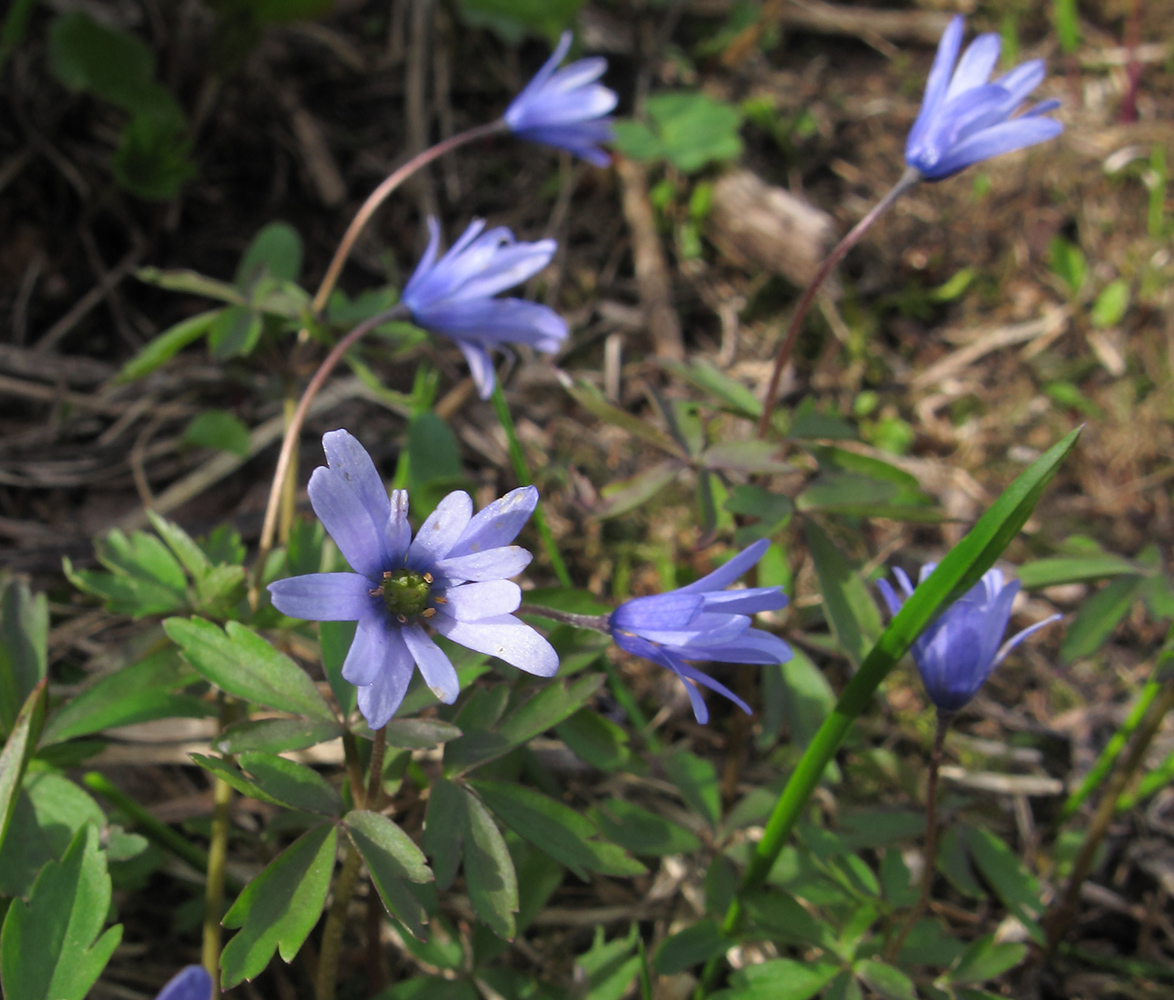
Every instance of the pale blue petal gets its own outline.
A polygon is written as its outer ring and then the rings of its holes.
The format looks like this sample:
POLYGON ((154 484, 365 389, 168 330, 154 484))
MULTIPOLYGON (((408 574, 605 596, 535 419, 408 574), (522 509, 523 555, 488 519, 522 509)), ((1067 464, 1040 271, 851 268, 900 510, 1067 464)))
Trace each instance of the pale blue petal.
POLYGON ((363 615, 381 604, 381 598, 371 596, 369 592, 373 587, 373 582, 366 577, 355 573, 317 573, 288 578, 273 582, 267 587, 274 607, 285 615, 311 621, 358 621, 363 615))
POLYGON ((935 116, 948 88, 956 59, 960 50, 964 29, 964 17, 956 14, 942 35, 928 79, 920 113, 909 135, 908 144, 911 148, 920 145, 924 133, 935 116))
POLYGON ((704 598, 705 611, 719 611, 725 613, 750 615, 766 611, 779 610, 787 605, 788 599, 779 586, 747 588, 740 590, 729 590, 706 594, 704 598))
POLYGON ((990 33, 977 36, 963 54, 952 77, 943 102, 948 103, 966 91, 986 85, 999 57, 1001 41, 998 35, 990 33))
POLYGON ((526 343, 547 354, 556 351, 568 335, 567 324, 559 314, 545 305, 515 298, 467 301, 440 300, 413 314, 417 325, 454 340, 470 340, 484 347, 492 343, 526 343))
POLYGON ((511 491, 500 499, 494 501, 474 515, 460 538, 449 552, 448 558, 476 553, 509 545, 516 537, 535 509, 539 498, 538 490, 533 486, 526 486, 511 491))
POLYGON ((447 704, 452 704, 459 694, 459 682, 456 671, 448 657, 433 641, 419 624, 413 623, 402 628, 402 635, 407 646, 430 689, 438 699, 447 704))
POLYGON ((1054 622, 1062 619, 1063 615, 1056 613, 1022 630, 1006 642, 999 650, 995 658, 994 665, 997 667, 1011 651, 1033 633, 1054 622))
POLYGON ((503 615, 474 622, 463 622, 438 614, 433 620, 437 631, 448 639, 475 651, 495 656, 520 669, 539 676, 549 677, 557 673, 559 663, 557 653, 546 639, 532 628, 511 615, 503 615))
POLYGON ((684 678, 694 683, 708 688, 722 695, 742 709, 747 715, 754 714, 747 703, 722 683, 688 663, 678 662, 676 666, 676 672, 684 678))
POLYGON ((466 622, 513 613, 521 604, 521 588, 510 580, 493 580, 466 584, 446 589, 443 594, 444 603, 437 606, 438 612, 458 620, 466 622))
POLYGON ((677 590, 661 595, 651 595, 632 599, 621 604, 610 616, 611 628, 632 632, 639 632, 649 629, 684 629, 701 612, 704 605, 704 597, 677 590))
POLYGON ((388 559, 386 528, 390 511, 390 503, 386 489, 370 457, 357 440, 343 429, 325 434, 322 442, 330 466, 317 468, 311 476, 308 490, 312 506, 328 532, 354 570, 370 578, 380 574, 388 559))
POLYGON ((476 582, 511 578, 522 572, 532 560, 533 556, 529 551, 518 546, 505 546, 490 550, 439 560, 432 565, 433 573, 451 583, 460 582, 476 582))
POLYGON ((211 1000, 213 984, 211 977, 203 967, 198 965, 189 965, 176 974, 163 988, 155 1000, 211 1000))
POLYGON ((359 687, 357 694, 358 706, 372 732, 384 727, 395 714, 402 702, 413 672, 414 661, 402 637, 398 631, 389 634, 389 655, 382 669, 371 684, 359 687))
POLYGON ((382 569, 392 570, 403 565, 411 539, 411 530, 408 518, 409 510, 409 496, 406 490, 393 490, 390 496, 390 511, 386 533, 386 540, 389 561, 382 569))
POLYGON ((351 646, 343 663, 342 676, 350 683, 360 687, 371 683, 385 670, 388 663, 394 661, 402 643, 393 641, 399 639, 399 624, 393 621, 385 608, 372 609, 360 618, 351 646))
POLYGON ((443 498, 418 531, 408 550, 407 557, 407 567, 422 573, 432 571, 433 564, 446 555, 464 531, 471 519, 473 506, 471 498, 463 491, 454 491, 443 498))
POLYGON ((688 593, 723 590, 759 561, 771 544, 768 539, 761 539, 751 545, 717 569, 693 583, 679 589, 679 592, 688 593))
POLYGON ((1032 116, 1018 118, 989 128, 954 147, 937 165, 931 179, 940 179, 955 173, 974 163, 1049 140, 1063 132, 1062 124, 1052 119, 1032 116))
POLYGON ((478 390, 479 399, 489 400, 492 396, 496 381, 496 375, 493 359, 487 350, 483 347, 467 340, 458 340, 457 344, 469 366, 471 376, 478 390))
POLYGON ((878 587, 887 606, 891 616, 895 616, 899 612, 903 605, 903 601, 898 597, 892 587, 887 580, 879 579, 876 582, 878 587))

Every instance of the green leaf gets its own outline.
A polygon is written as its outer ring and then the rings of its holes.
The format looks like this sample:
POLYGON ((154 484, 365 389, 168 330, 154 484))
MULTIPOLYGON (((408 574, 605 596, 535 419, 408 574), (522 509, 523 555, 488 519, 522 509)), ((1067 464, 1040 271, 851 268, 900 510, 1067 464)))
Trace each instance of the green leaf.
POLYGON ((235 278, 236 285, 247 294, 249 287, 265 275, 280 281, 296 282, 300 274, 303 254, 301 239, 296 229, 287 223, 278 221, 267 224, 255 235, 241 259, 235 278))
POLYGON ((600 420, 622 429, 674 457, 684 460, 688 457, 674 440, 649 423, 609 403, 598 390, 585 381, 579 380, 565 390, 585 409, 600 420))
POLYGON ((184 568, 196 581, 211 571, 212 567, 207 555, 191 537, 177 525, 164 518, 153 510, 147 509, 147 515, 153 527, 174 554, 184 568))
POLYGON ((556 732, 572 751, 587 763, 603 771, 613 772, 626 766, 631 756, 628 746, 629 736, 625 729, 595 711, 584 708, 573 714, 556 727, 556 732))
POLYGON ((1131 561, 1109 553, 1099 554, 1094 553, 1087 556, 1044 559, 1022 565, 1017 569, 1016 574, 1024 589, 1031 590, 1062 584, 1089 581, 1135 573, 1138 569, 1131 561))
MULTIPOLYGON (((192 147, 186 124, 176 108, 174 113, 160 114, 150 111, 136 114, 124 129, 112 161, 113 174, 119 184, 134 195, 148 200, 167 201, 175 198, 183 184, 196 175, 196 167, 189 157, 192 147)), ((170 93, 157 87, 155 92, 171 100, 170 93)))
POLYGON ((345 719, 353 713, 357 706, 357 688, 344 679, 341 672, 357 626, 357 622, 319 622, 318 627, 323 669, 332 691, 345 719))
POLYGON ((840 972, 840 965, 826 962, 774 959, 738 970, 730 977, 731 987, 711 994, 712 1000, 810 1000, 840 972))
POLYGON ((279 800, 297 809, 332 816, 340 816, 343 811, 343 802, 337 791, 320 775, 310 767, 274 754, 255 751, 241 754, 239 761, 241 768, 251 776, 261 788, 279 800))
POLYGON ((291 961, 318 920, 326 900, 337 849, 337 828, 325 823, 308 831, 283 852, 246 886, 222 921, 226 928, 241 928, 224 949, 221 956, 224 989, 229 989, 241 982, 256 977, 265 969, 276 949, 287 963, 291 961))
POLYGON ((837 413, 825 414, 816 409, 814 398, 808 397, 796 407, 787 436, 794 440, 832 440, 837 439, 853 440, 858 437, 855 428, 837 413))
POLYGON ((899 953, 898 960, 902 966, 925 965, 943 968, 950 966, 965 950, 965 945, 936 919, 921 919, 914 925, 899 953))
POLYGON ((1075 618, 1067 627, 1060 651, 1061 662, 1067 664, 1091 655, 1106 641, 1137 600, 1146 578, 1140 575, 1131 574, 1116 577, 1085 601, 1075 618))
POLYGON ((353 843, 361 855, 373 882, 388 912, 402 922, 416 938, 423 939, 426 914, 420 904, 404 884, 405 880, 416 883, 430 882, 433 877, 422 852, 396 824, 383 815, 363 810, 354 810, 345 817, 344 824, 353 843))
POLYGON ((1094 326, 1105 328, 1116 326, 1124 317, 1130 304, 1130 288, 1128 282, 1121 278, 1113 281, 1100 292, 1090 311, 1090 320, 1094 326))
POLYGON ((900 491, 895 484, 848 472, 823 472, 813 480, 795 500, 797 508, 803 511, 816 510, 841 511, 867 507, 871 505, 888 504, 896 499, 900 491))
POLYGON ((661 856, 694 852, 700 848, 700 843, 694 834, 665 818, 633 803, 616 798, 611 798, 590 809, 589 815, 606 837, 635 854, 661 856))
POLYGON ((500 937, 506 940, 512 939, 516 929, 515 916, 519 905, 517 880, 513 862, 504 839, 486 808, 474 795, 463 791, 465 832, 464 843, 464 870, 469 897, 480 918, 500 937))
POLYGON ((813 520, 805 523, 805 534, 819 580, 826 614, 840 647, 858 668, 883 629, 879 612, 861 578, 850 566, 822 529, 813 520))
POLYGON ((44 719, 47 696, 47 678, 41 680, 29 694, 17 717, 0 755, 0 856, 13 813, 16 807, 20 787, 28 761, 36 747, 44 719))
POLYGON ((675 975, 724 953, 732 943, 722 935, 720 927, 714 919, 703 919, 668 937, 661 946, 654 961, 655 971, 660 975, 675 975))
POLYGON ((49 720, 44 737, 45 744, 53 744, 115 727, 135 724, 162 718, 201 718, 216 714, 215 708, 196 697, 173 693, 199 680, 199 674, 182 661, 174 649, 164 649, 119 670, 103 675, 69 700, 49 720))
POLYGON ((188 425, 183 434, 183 441, 190 445, 221 450, 243 457, 248 456, 250 449, 250 432, 246 424, 227 410, 206 410, 196 416, 188 425))
POLYGON ((700 92, 679 91, 652 95, 647 101, 648 126, 617 122, 615 142, 618 148, 631 158, 645 160, 666 159, 684 173, 696 172, 712 162, 737 159, 743 150, 739 130, 743 115, 738 108, 700 92))
POLYGON ((438 976, 417 976, 402 980, 375 995, 371 1000, 480 1000, 480 995, 472 983, 466 979, 448 979, 438 976))
POLYGON ((135 532, 129 537, 115 528, 94 545, 98 559, 110 572, 74 571, 68 559, 63 560, 66 575, 79 589, 105 599, 107 610, 137 618, 147 615, 168 613, 182 608, 187 602, 187 577, 181 565, 158 538, 144 532, 135 532))
POLYGON ((262 706, 330 721, 335 717, 312 681, 291 659, 278 651, 256 632, 236 622, 229 622, 224 633, 211 622, 195 616, 189 619, 169 618, 162 623, 169 637, 180 646, 184 658, 210 681, 229 694, 262 706))
POLYGON ((600 489, 600 496, 605 502, 596 510, 595 516, 600 519, 618 517, 646 503, 676 479, 685 466, 679 460, 671 459, 656 464, 625 480, 612 481, 600 489))
POLYGON ((243 796, 273 805, 288 806, 289 804, 271 794, 236 768, 230 761, 221 758, 192 753, 191 758, 194 763, 204 768, 222 780, 243 796))
POLYGON ((764 666, 764 697, 766 701, 763 711, 762 726, 764 734, 777 733, 780 726, 773 720, 777 717, 787 724, 790 741, 800 749, 805 749, 835 705, 835 693, 825 676, 802 650, 792 647, 792 659, 781 664, 764 666), (772 682, 775 677, 780 678, 778 683, 772 682))
POLYGON ((1021 963, 1028 954, 1028 946, 1016 942, 996 943, 993 935, 987 935, 972 942, 945 976, 945 981, 953 985, 975 985, 1000 976, 1021 963))
POLYGON ((786 472, 792 468, 790 464, 779 458, 779 445, 774 442, 750 439, 744 440, 719 442, 706 448, 700 455, 700 460, 705 467, 711 469, 748 473, 766 473, 786 472))
POLYGON ((644 866, 615 846, 598 840, 599 832, 593 823, 578 811, 540 793, 517 784, 486 781, 472 781, 468 783, 504 823, 535 846, 569 868, 583 880, 587 880, 585 869, 616 876, 630 876, 645 871, 644 866))
POLYGON ((31 693, 45 677, 47 669, 48 614, 47 597, 43 594, 34 595, 22 580, 9 580, 0 595, 0 732, 10 732, 31 693))
POLYGON ((1066 285, 1071 296, 1075 296, 1081 291, 1087 275, 1087 265, 1085 257, 1080 248, 1058 235, 1052 241, 1050 248, 1050 264, 1053 271, 1066 285))
POLYGON ((96 825, 86 823, 73 837, 60 862, 49 862, 36 878, 29 900, 13 899, 0 934, 0 980, 6 1000, 83 1000, 111 957, 122 936, 121 924, 102 932, 111 903, 111 884, 104 855, 99 848, 99 834, 96 825))
POLYGON ((408 427, 407 446, 410 464, 411 481, 420 487, 433 482, 450 482, 461 478, 463 474, 459 448, 455 435, 444 421, 434 413, 426 412, 412 417, 408 427))
POLYGON ((105 825, 105 816, 93 798, 62 774, 52 771, 35 771, 25 773, 10 816, 7 832, 0 850, 0 896, 25 896, 39 871, 48 862, 62 858, 75 834, 88 823, 105 825))
POLYGON ((263 320, 260 312, 250 306, 242 305, 232 305, 220 311, 209 328, 208 339, 210 357, 217 362, 240 356, 246 356, 250 354, 259 340, 263 329, 263 320))
MULTIPOLYGON (((181 269, 163 270, 152 267, 145 267, 137 270, 134 275, 141 281, 171 291, 188 293, 214 299, 233 305, 246 305, 246 298, 235 285, 214 279, 190 270, 181 269)), ((221 311, 216 311, 213 316, 219 316, 221 311)))
POLYGON ((721 796, 717 773, 713 763, 683 749, 663 759, 663 765, 669 778, 676 786, 691 809, 705 819, 711 827, 716 827, 721 818, 721 796))
POLYGON ((159 118, 183 121, 183 115, 174 97, 154 81, 154 57, 149 47, 136 37, 101 25, 80 11, 72 11, 57 18, 50 27, 48 37, 49 64, 55 76, 68 88, 75 91, 88 91, 132 114, 146 114, 159 118))
POLYGON ((790 498, 782 494, 774 493, 754 484, 743 484, 734 488, 724 505, 725 509, 732 513, 757 518, 759 522, 757 526, 759 537, 770 537, 788 522, 794 511, 794 505, 790 498))
POLYGON ((159 368, 185 347, 196 341, 209 330, 219 314, 220 310, 210 310, 181 321, 153 339, 123 366, 115 380, 116 384, 124 384, 144 377, 159 368))
POLYGON ((789 893, 774 888, 749 894, 745 900, 747 913, 756 925, 766 931, 774 939, 786 944, 798 946, 816 946, 825 950, 832 950, 836 945, 837 933, 831 926, 814 916, 789 893))
POLYGON ((967 847, 976 866, 1005 907, 1024 925, 1032 939, 1042 946, 1045 942, 1045 937, 1037 921, 1044 908, 1037 879, 1002 840, 989 831, 978 827, 965 826, 965 839, 967 847))
POLYGON ((456 725, 436 719, 392 719, 386 727, 386 741, 388 746, 405 749, 430 749, 460 737, 463 733, 456 725))
POLYGON ((857 963, 854 968, 856 975, 870 988, 886 1000, 917 1000, 917 992, 911 979, 900 970, 893 966, 873 959, 866 959, 857 963))
POLYGON ((597 925, 593 944, 589 951, 578 957, 575 964, 574 979, 581 987, 584 1000, 618 1000, 625 995, 634 978, 641 970, 643 959, 641 954, 631 954, 640 946, 638 926, 633 924, 627 936, 606 941, 603 927, 597 925))
POLYGON ((216 749, 221 753, 234 755, 254 751, 273 753, 282 753, 304 749, 342 736, 342 727, 337 723, 324 720, 284 719, 261 719, 238 723, 226 728, 216 741, 216 749))
POLYGON ((695 358, 689 365, 669 360, 661 360, 662 367, 710 394, 734 412, 749 419, 759 419, 763 404, 747 386, 715 368, 704 360, 695 358))
POLYGON ((463 837, 463 793, 459 787, 445 778, 438 778, 433 781, 429 791, 428 805, 423 834, 423 849, 432 860, 432 866, 437 888, 443 891, 449 888, 455 878, 460 862, 463 837))
POLYGON ((563 28, 570 27, 583 0, 460 0, 460 8, 464 21, 475 27, 487 27, 496 32, 506 43, 517 46, 527 34, 536 33, 554 39, 563 28))

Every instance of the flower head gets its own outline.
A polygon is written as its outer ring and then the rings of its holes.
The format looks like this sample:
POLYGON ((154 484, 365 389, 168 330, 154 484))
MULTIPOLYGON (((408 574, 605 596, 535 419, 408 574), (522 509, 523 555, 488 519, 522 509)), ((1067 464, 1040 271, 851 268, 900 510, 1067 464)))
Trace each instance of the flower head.
POLYGON ((607 166, 610 161, 607 153, 598 145, 613 139, 612 119, 608 114, 617 105, 617 96, 612 90, 595 82, 607 69, 606 59, 598 57, 579 60, 561 69, 555 70, 570 48, 572 32, 563 33, 553 54, 529 83, 510 104, 503 117, 512 132, 523 139, 567 150, 598 166, 607 166))
POLYGON ((697 722, 706 723, 709 713, 697 687, 704 686, 721 694, 750 714, 751 708, 728 688, 685 661, 713 661, 733 663, 776 664, 789 660, 793 654, 785 642, 768 632, 750 627, 750 614, 783 608, 788 601, 780 586, 730 590, 724 589, 755 564, 769 547, 769 541, 760 540, 699 581, 668 593, 636 598, 623 603, 608 618, 613 640, 625 651, 657 662, 688 682, 686 686, 697 722))
MULTIPOLYGON (((991 568, 978 583, 937 617, 913 643, 912 653, 928 695, 940 711, 952 714, 964 707, 1009 652, 1032 633, 1062 616, 1056 614, 1021 631, 1006 642, 1002 642, 1011 614, 1012 603, 1020 588, 1019 580, 1006 584, 1001 570, 991 568)), ((892 615, 896 615, 905 602, 883 578, 877 584, 892 615)), ((914 587, 902 569, 895 568, 894 573, 906 598, 912 595, 914 587)), ((921 567, 919 585, 927 579, 937 564, 930 563, 921 567)))
POLYGON ((515 298, 493 298, 497 293, 527 280, 548 265, 558 245, 550 238, 531 243, 517 241, 510 230, 501 226, 484 232, 484 220, 474 220, 455 244, 439 260, 440 228, 436 219, 429 217, 429 245, 403 291, 402 300, 417 325, 454 340, 465 356, 483 400, 492 394, 495 378, 490 350, 506 343, 528 343, 539 351, 554 353, 569 333, 565 321, 548 306, 515 298))
POLYGON ((966 49, 956 67, 965 21, 960 15, 952 19, 942 37, 927 82, 922 107, 907 140, 905 162, 927 180, 942 180, 976 162, 1051 139, 1063 130, 1062 124, 1043 115, 1059 107, 1058 100, 1040 102, 1019 116, 1011 117, 1045 76, 1044 62, 1037 59, 1022 64, 992 82, 988 81, 1000 55, 1000 37, 992 33, 979 35, 966 49))
POLYGON ((413 540, 408 523, 408 492, 397 489, 389 496, 370 456, 350 433, 337 429, 322 437, 328 464, 313 471, 308 492, 316 514, 355 572, 309 574, 276 581, 268 586, 274 606, 288 616, 321 621, 357 621, 358 628, 342 669, 343 677, 358 688, 358 705, 372 730, 380 729, 393 717, 403 699, 415 665, 438 698, 449 704, 459 695, 458 677, 450 660, 429 635, 428 628, 467 648, 495 656, 529 673, 551 677, 558 669, 558 656, 545 638, 513 616, 521 601, 520 587, 508 579, 524 570, 533 556, 512 542, 536 506, 538 495, 533 486, 516 489, 474 515, 470 497, 463 490, 448 494, 426 520, 413 540))
POLYGON ((176 974, 161 990, 155 1000, 211 1000, 213 985, 211 977, 203 967, 198 965, 189 965, 176 974))

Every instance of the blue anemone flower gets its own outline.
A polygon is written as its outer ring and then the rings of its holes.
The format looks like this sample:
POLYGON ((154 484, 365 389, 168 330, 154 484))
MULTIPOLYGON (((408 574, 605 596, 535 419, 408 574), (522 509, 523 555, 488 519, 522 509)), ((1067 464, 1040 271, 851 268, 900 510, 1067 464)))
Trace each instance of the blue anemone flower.
POLYGON ((596 81, 607 69, 607 60, 597 57, 579 60, 561 69, 555 70, 570 48, 573 34, 568 31, 563 33, 552 56, 510 104, 503 117, 512 132, 520 138, 569 151, 598 166, 608 166, 610 156, 598 146, 613 139, 613 120, 609 115, 617 103, 617 94, 596 81))
POLYGON ((769 547, 768 540, 760 540, 702 579, 669 593, 635 598, 620 605, 607 619, 613 639, 624 650, 662 665, 687 682, 686 687, 697 722, 708 722, 708 710, 698 688, 703 686, 720 693, 751 715, 750 706, 725 686, 691 665, 690 661, 765 664, 785 663, 793 655, 789 646, 775 635, 751 627, 750 614, 783 608, 788 601, 780 586, 724 590, 758 561, 769 547))
POLYGON ((987 82, 998 60, 1001 46, 999 35, 988 33, 977 36, 958 60, 965 20, 960 15, 953 18, 943 34, 927 82, 921 110, 907 139, 905 162, 927 180, 942 180, 977 162, 1054 138, 1064 129, 1060 122, 1043 116, 1059 107, 1057 100, 1043 101, 1018 116, 1012 117, 1045 76, 1044 60, 1029 60, 991 82, 987 82))
POLYGON ((276 581, 268 586, 275 608, 292 617, 322 621, 357 621, 356 633, 342 669, 343 677, 358 688, 358 705, 372 731, 382 728, 398 710, 416 665, 438 699, 451 704, 460 692, 457 674, 449 658, 431 638, 425 626, 463 646, 495 656, 529 673, 550 677, 558 671, 558 656, 547 640, 512 614, 520 605, 521 589, 510 579, 531 562, 532 553, 511 543, 536 507, 539 494, 533 486, 516 489, 474 515, 471 497, 461 490, 444 497, 413 539, 408 521, 408 494, 397 489, 389 496, 370 456, 347 430, 335 430, 322 437, 328 464, 313 471, 308 490, 314 511, 355 572, 309 574, 276 581))
POLYGON ((211 1000, 213 985, 211 975, 200 965, 189 965, 173 976, 157 995, 156 1000, 211 1000))
POLYGON ((569 334, 565 321, 548 306, 516 298, 493 298, 497 293, 527 280, 547 266, 558 246, 553 239, 519 243, 508 228, 497 227, 484 232, 485 220, 474 220, 451 248, 439 260, 440 226, 435 218, 428 219, 431 240, 403 291, 402 300, 418 326, 454 340, 464 354, 482 399, 490 397, 496 380, 490 351, 507 343, 526 343, 545 353, 555 353, 569 334))
MULTIPOLYGON (((991 568, 978 583, 931 622, 912 645, 912 653, 928 695, 940 712, 953 713, 964 707, 1011 650, 1034 632, 1063 616, 1056 614, 1019 632, 1006 642, 1001 642, 1010 620, 1012 603, 1020 588, 1020 581, 1005 583, 1001 570, 991 568)), ((885 579, 876 581, 891 614, 895 616, 904 603, 885 579)), ((914 588, 903 570, 895 568, 893 572, 906 598, 912 595, 914 588)), ((929 562, 921 568, 918 583, 923 583, 937 565, 929 562)))

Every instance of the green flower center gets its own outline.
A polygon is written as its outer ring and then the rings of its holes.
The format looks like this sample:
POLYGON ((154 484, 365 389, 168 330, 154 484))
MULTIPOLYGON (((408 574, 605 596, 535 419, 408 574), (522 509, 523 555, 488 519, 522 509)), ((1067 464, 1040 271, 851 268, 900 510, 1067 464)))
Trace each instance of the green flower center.
POLYGON ((393 571, 388 571, 383 574, 383 581, 377 592, 381 592, 387 610, 402 623, 417 616, 431 617, 436 611, 428 606, 433 577, 430 573, 422 573, 406 568, 393 571))

